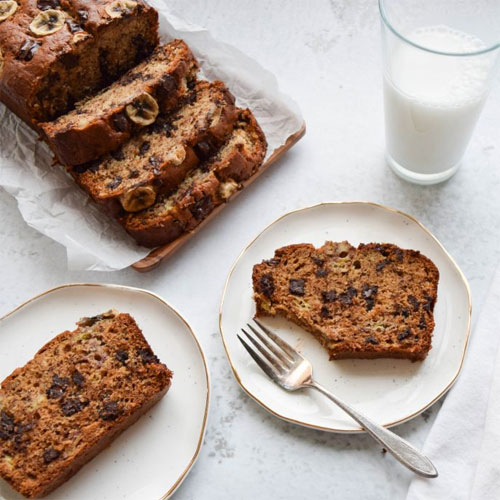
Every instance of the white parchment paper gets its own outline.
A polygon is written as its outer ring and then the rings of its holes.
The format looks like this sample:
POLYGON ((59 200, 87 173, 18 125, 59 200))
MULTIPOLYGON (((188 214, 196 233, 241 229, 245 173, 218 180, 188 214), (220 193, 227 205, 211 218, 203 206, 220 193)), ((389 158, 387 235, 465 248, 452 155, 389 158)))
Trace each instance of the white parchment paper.
MULTIPOLYGON (((35 133, 0 103, 0 185, 16 199, 21 213, 27 224, 60 243, 66 248, 68 268, 74 270, 111 271, 125 268, 148 254, 149 250, 139 246, 125 232, 119 224, 102 213, 75 184, 59 165, 53 165, 52 156, 45 144, 39 141, 35 133)), ((187 42, 200 62, 204 79, 222 79, 236 97, 238 106, 251 108, 265 132, 269 144, 268 155, 285 142, 287 138, 300 128, 302 120, 298 107, 292 100, 279 91, 275 77, 256 62, 232 46, 215 40, 207 30, 186 21, 171 12, 165 4, 158 0, 149 1, 160 12, 160 31, 163 40, 182 38, 187 42)))

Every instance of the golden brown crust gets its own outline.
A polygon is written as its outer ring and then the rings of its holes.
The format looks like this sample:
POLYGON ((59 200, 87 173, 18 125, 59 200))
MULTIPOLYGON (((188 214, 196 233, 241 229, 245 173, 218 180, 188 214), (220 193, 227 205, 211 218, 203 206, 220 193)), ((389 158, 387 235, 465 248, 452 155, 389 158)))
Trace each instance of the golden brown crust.
POLYGON ((152 207, 136 214, 129 214, 119 220, 140 245, 153 248, 172 241, 185 232, 190 231, 199 225, 213 209, 228 200, 234 192, 239 189, 239 183, 251 177, 261 165, 266 154, 267 144, 261 129, 250 110, 239 110, 238 119, 232 134, 226 143, 213 158, 202 164, 200 168, 187 177, 176 192, 170 196, 161 196, 152 207))
POLYGON ((272 259, 254 266, 252 276, 257 316, 281 315, 313 334, 328 351, 331 359, 392 357, 409 359, 413 361, 424 359, 431 348, 431 340, 434 327, 433 309, 437 296, 439 273, 435 265, 426 257, 414 250, 403 250, 392 244, 361 244, 356 248, 345 242, 336 243, 328 242, 318 250, 309 244, 292 245, 278 249, 272 259))
POLYGON ((188 46, 181 40, 176 40, 156 48, 152 55, 99 94, 76 105, 76 109, 52 122, 40 124, 46 140, 59 161, 64 165, 78 165, 94 160, 119 148, 139 127, 128 118, 126 108, 136 97, 146 93, 153 97, 158 104, 161 113, 167 113, 176 107, 180 101, 188 95, 188 87, 196 77, 199 66, 188 46))
POLYGON ((19 6, 14 14, 0 24, 0 46, 4 59, 3 69, 0 74, 0 100, 29 125, 37 129, 38 122, 50 120, 70 109, 74 103, 108 84, 148 55, 158 43, 158 16, 156 11, 141 0, 137 0, 137 8, 121 17, 111 18, 106 11, 106 7, 113 0, 94 0, 88 3, 81 0, 18 0, 19 6), (53 34, 42 36, 33 33, 29 27, 34 18, 49 8, 64 12, 67 20, 63 27, 53 34))
POLYGON ((42 347, 31 361, 16 370, 2 382, 0 390, 0 475, 18 491, 30 499, 45 495, 64 482, 158 401, 170 387, 172 374, 156 357, 131 316, 111 311, 80 322, 77 330, 63 332, 42 347))

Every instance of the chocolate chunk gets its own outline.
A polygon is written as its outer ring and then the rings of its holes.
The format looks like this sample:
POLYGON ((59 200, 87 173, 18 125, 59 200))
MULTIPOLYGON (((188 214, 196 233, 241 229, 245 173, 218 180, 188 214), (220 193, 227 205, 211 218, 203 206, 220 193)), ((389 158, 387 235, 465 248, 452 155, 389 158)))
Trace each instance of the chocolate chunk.
POLYGON ((403 260, 404 255, 402 250, 398 248, 397 247, 394 251, 394 255, 396 259, 397 262, 401 263, 403 260))
POLYGON ((374 298, 370 297, 370 298, 365 299, 365 307, 367 311, 368 311, 372 310, 375 304, 375 302, 374 298))
POLYGON ((305 281, 302 279, 290 279, 289 282, 289 292, 294 295, 298 296, 302 296, 305 295, 305 281))
POLYGON ((426 302, 423 303, 422 308, 426 311, 430 313, 432 312, 434 308, 435 302, 433 298, 427 295, 425 297, 426 302))
POLYGON ((126 364, 126 362, 129 358, 129 356, 128 352, 122 349, 119 349, 115 354, 115 358, 119 361, 124 364, 126 364))
POLYGON ((139 149, 139 155, 142 156, 150 149, 150 142, 146 141, 144 142, 143 142, 139 149))
POLYGON ((125 159, 125 155, 122 149, 121 148, 117 150, 112 152, 111 153, 112 158, 118 161, 121 161, 125 159))
POLYGON ((331 318, 330 312, 327 306, 325 305, 324 304, 321 308, 320 312, 320 316, 325 319, 331 318))
POLYGON ((325 269, 317 269, 315 273, 315 276, 319 278, 324 277, 326 277, 328 275, 328 271, 325 269))
POLYGON ((337 294, 335 290, 330 290, 328 291, 323 291, 322 294, 322 298, 323 302, 328 303, 335 302, 333 301, 337 300, 337 294))
POLYGON ((122 413, 122 411, 118 405, 117 401, 110 401, 105 403, 99 411, 99 416, 102 420, 107 421, 111 421, 117 419, 122 413))
POLYGON ((13 436, 13 441, 15 449, 21 452, 25 451, 25 446, 23 441, 25 433, 33 429, 34 425, 31 423, 23 425, 21 424, 17 424, 13 436))
POLYGON ((123 112, 121 113, 114 114, 111 120, 114 129, 120 132, 124 132, 128 130, 129 126, 129 122, 125 114, 123 112))
POLYGON ((347 291, 347 293, 350 297, 354 297, 358 295, 358 291, 354 288, 353 287, 349 287, 347 291))
POLYGON ((60 452, 52 448, 51 448, 44 450, 43 457, 45 464, 48 464, 60 457, 60 452))
POLYGON ((374 308, 375 302, 375 297, 378 291, 378 287, 377 285, 373 285, 363 284, 362 291, 362 295, 365 300, 365 306, 367 311, 369 311, 374 308))
MULTIPOLYGON (((151 156, 148 161, 149 161, 150 164, 155 167, 159 167, 163 162, 163 160, 161 157, 157 156, 151 156)), ((158 171, 154 173, 157 175, 161 172, 158 171)))
POLYGON ((260 284, 259 282, 261 292, 268 298, 270 299, 275 291, 275 287, 273 277, 269 274, 263 274, 260 279, 260 284))
POLYGON ((169 96, 177 87, 177 80, 172 75, 168 74, 166 74, 161 80, 161 86, 159 90, 159 97, 163 97, 165 98, 169 96))
POLYGON ((80 24, 79 24, 72 19, 68 19, 67 18, 66 23, 70 32, 73 33, 83 31, 83 29, 80 24))
POLYGON ((413 295, 409 295, 408 297, 408 301, 413 307, 413 311, 416 312, 419 310, 420 303, 419 302, 413 295))
POLYGON ((211 198, 209 195, 205 195, 192 206, 190 210, 193 216, 198 220, 203 219, 206 215, 212 211, 213 207, 213 203, 211 198))
POLYGON ((405 308, 404 307, 401 311, 401 315, 406 318, 408 318, 410 314, 409 310, 405 308))
POLYGON ((421 330, 425 330, 427 327, 427 325, 426 320, 424 315, 421 315, 420 320, 418 326, 421 330))
POLYGON ((376 248, 377 251, 381 253, 384 257, 387 257, 389 254, 390 253, 388 248, 386 246, 382 245, 378 245, 376 248))
POLYGON ((351 305, 352 303, 352 296, 347 293, 342 293, 338 296, 341 302, 346 305, 351 305))
MULTIPOLYGON (((135 61, 137 65, 142 61, 148 56, 149 56, 154 49, 154 45, 143 37, 142 35, 138 35, 132 38, 132 42, 136 48, 136 52, 135 61)), ((140 3, 139 6, 140 8, 140 3)))
POLYGON ((280 263, 280 259, 276 258, 271 258, 273 259, 266 260, 263 262, 267 265, 272 267, 276 267, 280 263))
POLYGON ((51 9, 56 9, 61 6, 59 0, 38 0, 37 5, 38 9, 43 11, 51 9))
POLYGON ((206 140, 204 141, 200 141, 194 148, 197 155, 200 159, 200 160, 204 161, 208 159, 215 151, 215 148, 209 143, 210 142, 206 140))
POLYGON ((79 412, 90 403, 87 401, 82 401, 77 398, 67 398, 60 404, 61 410, 66 417, 71 416, 79 412))
POLYGON ((140 174, 138 170, 132 170, 129 174, 129 178, 131 179, 136 178, 138 178, 140 174))
POLYGON ((103 320, 104 316, 100 314, 90 317, 86 317, 81 319, 77 324, 81 326, 87 327, 92 326, 96 323, 103 320))
POLYGON ((361 264, 359 260, 357 260, 353 262, 353 266, 355 269, 359 269, 361 268, 361 264))
POLYGON ((390 260, 386 259, 384 260, 379 262, 376 266, 376 271, 378 272, 382 271, 385 267, 387 265, 391 262, 390 260))
POLYGON ((378 291, 378 287, 377 285, 373 285, 363 284, 362 289, 362 297, 366 299, 371 298, 376 295, 378 291))
POLYGON ((47 389, 46 394, 49 399, 60 399, 65 392, 69 384, 69 380, 64 377, 59 377, 58 375, 54 375, 52 379, 52 385, 47 389))
POLYGON ((13 416, 6 412, 2 410, 0 413, 0 439, 5 440, 13 438, 15 427, 15 422, 13 416))
POLYGON ((398 334, 397 338, 400 342, 401 341, 407 338, 411 335, 411 330, 408 328, 398 334))
POLYGON ((109 190, 112 190, 116 188, 121 184, 123 179, 122 178, 121 176, 116 176, 116 177, 113 181, 109 182, 106 186, 109 190))
POLYGON ((377 339, 373 336, 369 335, 371 336, 369 336, 365 338, 365 342, 374 345, 378 345, 379 343, 377 339))
POLYGON ((141 359, 144 364, 154 363, 158 363, 160 362, 158 358, 150 349, 146 348, 142 348, 137 350, 137 354, 141 359))
POLYGON ((81 387, 83 386, 84 382, 84 378, 82 374, 77 370, 75 370, 72 375, 72 380, 75 385, 80 388, 81 387))
POLYGON ((78 10, 77 12, 79 19, 83 22, 88 20, 88 11, 84 10, 78 10))
POLYGON ((325 261, 322 259, 316 257, 312 257, 313 262, 319 267, 321 267, 323 266, 325 261))
POLYGON ((29 39, 27 39, 20 48, 18 53, 17 58, 26 61, 32 60, 35 54, 41 45, 40 42, 29 39))

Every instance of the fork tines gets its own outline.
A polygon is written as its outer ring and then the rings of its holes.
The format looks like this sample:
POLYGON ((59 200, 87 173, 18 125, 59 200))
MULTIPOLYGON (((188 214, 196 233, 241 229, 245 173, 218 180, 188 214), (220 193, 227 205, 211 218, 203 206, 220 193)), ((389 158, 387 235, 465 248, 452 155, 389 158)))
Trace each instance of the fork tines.
POLYGON ((296 361, 300 361, 302 357, 295 349, 282 339, 271 331, 257 319, 255 317, 254 321, 260 328, 264 334, 260 333, 258 329, 254 328, 251 324, 247 323, 247 326, 254 335, 250 335, 243 327, 241 330, 250 342, 250 344, 238 334, 238 338, 246 350, 259 366, 270 378, 274 379, 289 370, 296 361))

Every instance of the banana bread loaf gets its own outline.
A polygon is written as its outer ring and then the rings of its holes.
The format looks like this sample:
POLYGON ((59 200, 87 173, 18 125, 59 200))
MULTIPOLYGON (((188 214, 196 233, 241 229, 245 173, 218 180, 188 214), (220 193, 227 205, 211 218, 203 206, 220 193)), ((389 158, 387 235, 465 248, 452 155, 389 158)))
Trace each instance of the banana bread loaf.
POLYGON ((17 369, 1 383, 0 390, 0 475, 14 488, 28 498, 36 498, 47 494, 69 478, 158 401, 170 387, 172 374, 155 356, 131 315, 110 311, 94 317, 81 319, 75 331, 65 331, 50 341, 23 367, 17 369))
POLYGON ((186 97, 196 77, 198 64, 187 45, 182 40, 175 40, 167 44, 159 46, 150 57, 126 73, 123 77, 95 96, 87 99, 76 104, 76 109, 52 122, 40 124, 46 140, 59 161, 65 165, 76 165, 92 161, 105 154, 114 151, 139 129, 154 122, 158 113, 166 113, 176 107, 181 99, 186 97))
POLYGON ((433 311, 437 296, 439 273, 435 265, 426 257, 414 250, 404 250, 390 244, 361 244, 356 248, 345 242, 338 243, 326 242, 319 250, 308 244, 291 245, 276 250, 273 258, 253 267, 253 284, 257 316, 280 315, 301 326, 315 336, 328 351, 331 359, 354 358, 406 358, 414 361, 424 359, 431 348, 431 338, 434 327, 433 311))
POLYGON ((124 210, 128 212, 136 212, 153 205, 158 194, 170 192, 176 189, 189 171, 198 165, 199 161, 221 146, 231 133, 237 115, 233 97, 223 83, 200 81, 195 86, 186 104, 169 115, 159 117, 154 124, 142 130, 116 151, 95 161, 71 168, 70 171, 80 186, 106 211, 114 216, 118 215, 124 210))
POLYGON ((267 144, 263 133, 250 110, 239 110, 238 118, 231 136, 214 157, 204 163, 183 181, 176 192, 169 196, 160 196, 154 205, 140 212, 126 215, 120 220, 126 229, 142 246, 151 247, 163 245, 175 239, 183 233, 194 229, 217 206, 226 201, 240 187, 239 183, 247 179, 255 173, 264 160, 267 144))
POLYGON ((52 120, 71 109, 75 103, 108 85, 151 53, 158 42, 158 13, 141 0, 0 0, 0 100, 22 119, 36 129, 39 122, 52 120))

